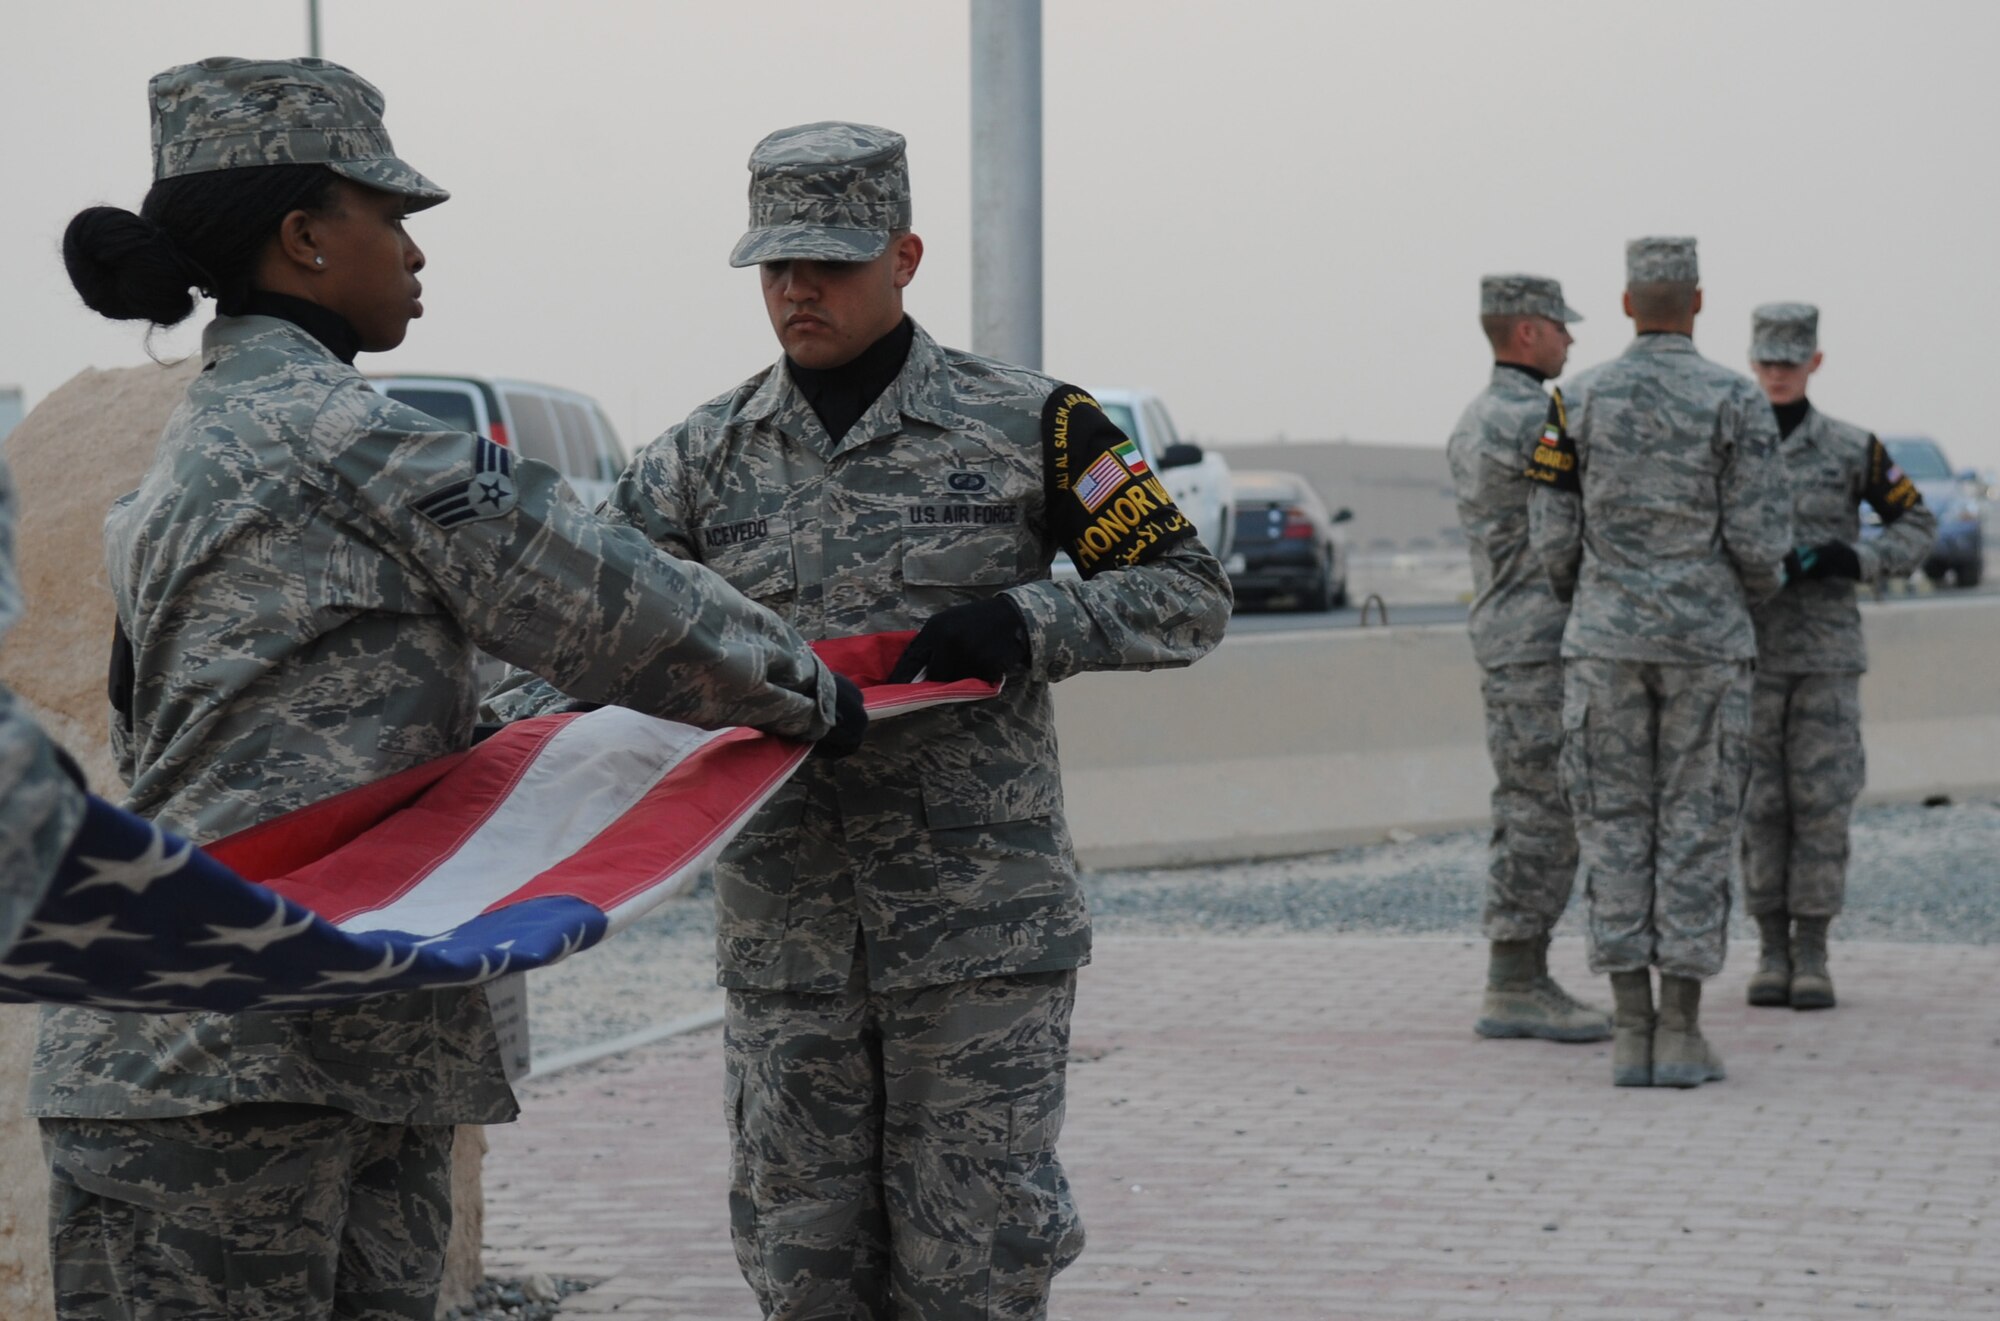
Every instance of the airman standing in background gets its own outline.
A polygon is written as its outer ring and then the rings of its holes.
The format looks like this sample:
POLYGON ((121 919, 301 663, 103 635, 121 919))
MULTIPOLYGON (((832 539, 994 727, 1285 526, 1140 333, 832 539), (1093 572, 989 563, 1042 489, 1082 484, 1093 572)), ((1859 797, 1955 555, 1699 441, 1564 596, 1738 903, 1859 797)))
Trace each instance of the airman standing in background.
POLYGON ((1744 826, 1743 877, 1745 908, 1760 928, 1760 963, 1747 988, 1750 1005, 1832 1008, 1836 998, 1827 966, 1827 932, 1844 899, 1851 810, 1866 778, 1860 731, 1859 680, 1866 663, 1855 585, 1906 577, 1920 566, 1934 542, 1937 520, 1874 434, 1816 411, 1806 396, 1808 380, 1823 362, 1817 343, 1818 309, 1805 303, 1760 305, 1753 313, 1752 368, 1776 415, 1791 492, 1795 548, 1786 558, 1786 588, 1753 609, 1759 661, 1752 700, 1751 765, 1744 826), (1858 505, 1873 507, 1883 530, 1878 539, 1862 540, 1858 505))
POLYGON ((1543 434, 1552 399, 1543 386, 1562 372, 1572 340, 1567 324, 1582 318, 1565 304, 1559 283, 1545 276, 1489 275, 1481 280, 1480 321, 1496 360, 1490 382, 1463 412, 1446 446, 1460 517, 1470 552, 1475 589, 1468 626, 1482 676, 1488 750, 1496 775, 1484 932, 1491 943, 1487 987, 1476 1032, 1490 1038, 1529 1037, 1576 1042, 1605 1040, 1612 1032, 1609 1014, 1573 999, 1547 972, 1550 934, 1569 901, 1577 865, 1576 832, 1557 779, 1563 693, 1561 643, 1569 606, 1557 598, 1529 540, 1529 460, 1543 434))
POLYGON ((1792 545, 1789 498, 1772 410, 1751 381, 1702 359, 1690 338, 1702 300, 1693 238, 1643 238, 1628 243, 1625 308, 1639 335, 1619 358, 1584 372, 1574 383, 1566 408, 1551 404, 1549 436, 1534 452, 1530 534, 1560 597, 1574 597, 1564 636, 1563 785, 1576 821, 1594 970, 1611 974, 1614 1000, 1614 1084, 1690 1087, 1724 1077, 1721 1062, 1699 1031, 1701 981, 1721 970, 1746 774, 1755 637, 1748 606, 1781 588, 1783 558, 1792 545), (1660 972, 1657 1023, 1650 969, 1660 972))

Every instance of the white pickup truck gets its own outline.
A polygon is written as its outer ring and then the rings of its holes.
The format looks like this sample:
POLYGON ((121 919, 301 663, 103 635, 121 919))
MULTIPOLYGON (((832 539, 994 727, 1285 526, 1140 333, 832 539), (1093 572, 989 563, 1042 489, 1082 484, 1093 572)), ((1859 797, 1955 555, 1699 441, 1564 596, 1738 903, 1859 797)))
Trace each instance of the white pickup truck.
POLYGON ((1144 389, 1106 388, 1091 391, 1111 421, 1137 443, 1177 506, 1192 522, 1204 545, 1221 560, 1229 556, 1234 538, 1234 507, 1229 466, 1221 455, 1181 440, 1159 395, 1144 389))

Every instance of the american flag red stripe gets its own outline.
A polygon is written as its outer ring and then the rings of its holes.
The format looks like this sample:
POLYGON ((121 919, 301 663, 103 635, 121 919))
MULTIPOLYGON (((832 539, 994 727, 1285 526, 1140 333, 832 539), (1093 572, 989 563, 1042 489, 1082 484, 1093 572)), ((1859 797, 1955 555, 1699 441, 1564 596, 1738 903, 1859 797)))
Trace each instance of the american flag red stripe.
MULTIPOLYGON (((51 894, 0 967, 0 999, 37 999, 113 1008, 238 1010, 329 1004, 390 991, 470 984, 555 962, 621 928, 679 890, 712 861, 808 755, 808 745, 747 730, 703 731, 618 708, 521 720, 475 748, 329 798, 197 850, 96 799, 51 894)), ((855 680, 874 719, 989 696, 998 688, 977 681, 888 685, 885 678, 912 634, 901 632, 817 643, 828 664, 855 680)))

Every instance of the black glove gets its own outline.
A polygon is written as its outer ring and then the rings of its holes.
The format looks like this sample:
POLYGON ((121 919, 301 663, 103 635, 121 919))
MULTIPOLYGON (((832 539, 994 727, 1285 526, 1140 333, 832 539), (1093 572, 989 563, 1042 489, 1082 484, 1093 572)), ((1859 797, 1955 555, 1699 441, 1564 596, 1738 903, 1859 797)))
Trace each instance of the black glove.
POLYGON ((848 757, 861 746, 869 720, 862 695, 858 687, 844 676, 836 673, 834 677, 836 689, 835 724, 813 746, 810 754, 812 758, 835 759, 848 757))
POLYGON ((1024 619, 1008 597, 998 596, 947 608, 926 621, 895 666, 887 681, 893 683, 913 683, 921 672, 927 681, 951 682, 970 677, 997 683, 1008 671, 1025 669, 1031 658, 1030 643, 1024 619))
POLYGON ((1831 540, 1814 547, 1800 547, 1788 553, 1784 562, 1786 581, 1843 578, 1858 581, 1862 575, 1858 553, 1845 541, 1831 540))

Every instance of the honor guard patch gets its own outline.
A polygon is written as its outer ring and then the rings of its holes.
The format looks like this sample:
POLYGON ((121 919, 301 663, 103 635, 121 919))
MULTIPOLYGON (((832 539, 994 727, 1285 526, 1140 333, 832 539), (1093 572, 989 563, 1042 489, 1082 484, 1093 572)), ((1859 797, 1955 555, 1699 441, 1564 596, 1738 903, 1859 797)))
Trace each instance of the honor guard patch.
POLYGON ((507 449, 483 437, 475 437, 473 474, 469 479, 453 482, 415 501, 412 508, 442 528, 450 529, 466 523, 501 516, 511 511, 517 503, 517 493, 511 474, 511 455, 507 449))
POLYGON ((1876 512, 1884 526, 1892 524, 1923 502, 1914 484, 1891 458, 1879 439, 1871 435, 1868 442, 1867 473, 1862 493, 1863 497, 1876 512))
POLYGON ((1579 467, 1574 444, 1567 431, 1566 410, 1560 389, 1555 389, 1543 428, 1534 448, 1524 475, 1529 479, 1565 492, 1579 493, 1581 489, 1579 467))
POLYGON ((1195 533, 1193 525, 1177 507, 1135 443, 1116 426, 1087 392, 1064 384, 1051 393, 1043 409, 1044 470, 1050 531, 1086 580, 1103 569, 1145 564, 1195 533))

